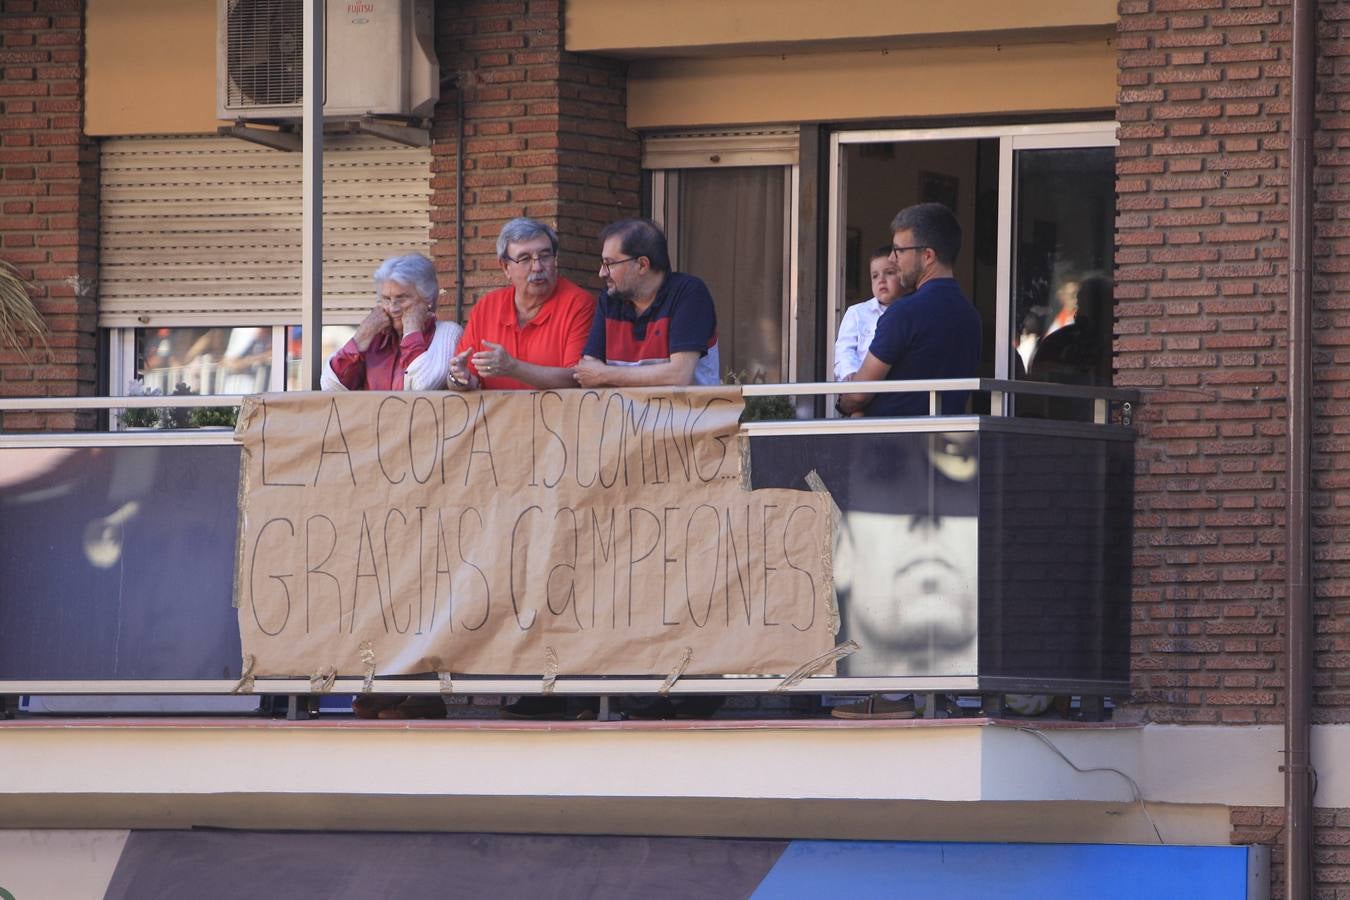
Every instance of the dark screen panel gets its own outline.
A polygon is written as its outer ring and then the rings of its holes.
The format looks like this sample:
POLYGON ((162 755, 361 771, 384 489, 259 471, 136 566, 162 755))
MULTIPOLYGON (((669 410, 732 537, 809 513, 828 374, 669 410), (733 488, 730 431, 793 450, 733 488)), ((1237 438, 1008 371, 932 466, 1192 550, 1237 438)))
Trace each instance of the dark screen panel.
POLYGON ((0 679, 215 679, 240 677, 240 646, 232 597, 236 531, 239 448, 232 446, 185 446, 0 449, 0 679))
MULTIPOLYGON (((758 436, 751 441, 753 486, 804 489, 806 473, 816 471, 846 515, 835 556, 844 638, 855 637, 869 649, 843 661, 844 675, 965 675, 1125 681, 1128 673, 1132 444, 1078 436, 981 432, 758 436)), ((240 651, 232 593, 236 531, 238 447, 180 446, 0 450, 0 680, 232 679, 239 677, 240 651)))
POLYGON ((1029 681, 1128 681, 1133 461, 1132 442, 1029 425, 1025 430, 984 429, 974 432, 797 435, 762 435, 751 439, 753 487, 805 488, 807 472, 816 471, 842 510, 845 521, 835 543, 835 572, 842 622, 840 640, 852 638, 864 646, 838 666, 842 675, 973 675, 1029 681))
POLYGON ((982 434, 981 475, 981 577, 980 666, 982 675, 1040 679, 1128 680, 1133 498, 1133 444, 1080 436, 994 433, 982 434))

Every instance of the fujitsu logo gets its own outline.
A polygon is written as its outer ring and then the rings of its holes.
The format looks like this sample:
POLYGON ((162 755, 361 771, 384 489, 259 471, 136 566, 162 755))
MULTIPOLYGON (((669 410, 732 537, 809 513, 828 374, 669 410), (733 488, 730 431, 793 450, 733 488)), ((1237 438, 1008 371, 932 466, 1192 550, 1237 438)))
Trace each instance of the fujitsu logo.
POLYGON ((370 2, 355 2, 347 4, 346 8, 347 14, 355 14, 372 13, 374 10, 374 4, 370 2))

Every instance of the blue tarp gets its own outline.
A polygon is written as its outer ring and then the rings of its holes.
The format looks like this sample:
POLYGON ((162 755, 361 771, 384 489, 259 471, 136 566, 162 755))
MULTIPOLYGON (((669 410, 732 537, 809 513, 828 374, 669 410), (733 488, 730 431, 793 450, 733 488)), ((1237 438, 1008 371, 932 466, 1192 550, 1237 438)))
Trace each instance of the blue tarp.
POLYGON ((833 841, 792 841, 753 894, 756 900, 802 898, 846 897, 850 900, 881 898, 892 900, 964 900, 968 898, 998 898, 1002 900, 1147 900, 1153 898, 1200 900, 1248 900, 1248 863, 1253 848, 1231 847, 833 841))

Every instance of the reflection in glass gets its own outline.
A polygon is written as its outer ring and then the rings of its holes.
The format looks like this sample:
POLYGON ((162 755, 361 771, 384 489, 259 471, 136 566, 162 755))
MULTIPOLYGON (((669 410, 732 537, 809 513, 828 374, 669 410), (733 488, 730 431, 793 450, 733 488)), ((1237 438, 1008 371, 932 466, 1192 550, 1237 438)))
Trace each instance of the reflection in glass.
POLYGON ((272 329, 268 327, 162 327, 136 329, 137 372, 147 391, 173 394, 180 384, 186 384, 191 393, 203 395, 256 393, 268 390, 272 364, 272 329))
MULTIPOLYGON (((287 330, 286 361, 286 391, 305 390, 302 353, 303 326, 290 326, 287 330)), ((320 358, 326 360, 349 340, 356 331, 356 325, 325 325, 322 330, 320 358)))
POLYGON ((974 431, 893 436, 887 454, 850 465, 846 482, 833 478, 832 490, 843 511, 836 535, 833 570, 841 617, 840 640, 855 640, 861 647, 839 665, 842 675, 952 675, 973 673, 977 662, 979 540, 978 515, 978 446, 974 431))
POLYGON ((236 611, 230 606, 235 564, 239 448, 230 446, 131 446, 67 448, 0 448, 0 679, 236 679, 241 666, 236 611))
POLYGON ((925 675, 973 672, 975 664, 978 600, 978 521, 976 516, 905 515, 855 511, 845 513, 837 540, 834 576, 842 614, 841 640, 854 639, 861 647, 839 667, 842 675, 925 675))
MULTIPOLYGON (((1111 384, 1112 291, 1108 275, 1112 267, 1115 198, 1113 147, 1022 150, 1015 156, 1014 223, 1014 303, 1011 339, 1016 350, 1015 366, 1019 377, 1058 383, 1104 385, 1111 384)), ((1057 414, 1048 408, 1029 409, 1030 401, 1020 400, 1019 413, 1057 414)))
POLYGON ((1062 429, 1055 434, 1032 423, 1009 422, 981 431, 797 434, 754 435, 750 439, 752 488, 824 486, 841 511, 832 558, 840 621, 839 640, 853 639, 862 647, 839 662, 838 673, 846 677, 977 676, 981 678, 1128 680, 1134 452, 1132 442, 1117 435, 1105 439, 1062 429))

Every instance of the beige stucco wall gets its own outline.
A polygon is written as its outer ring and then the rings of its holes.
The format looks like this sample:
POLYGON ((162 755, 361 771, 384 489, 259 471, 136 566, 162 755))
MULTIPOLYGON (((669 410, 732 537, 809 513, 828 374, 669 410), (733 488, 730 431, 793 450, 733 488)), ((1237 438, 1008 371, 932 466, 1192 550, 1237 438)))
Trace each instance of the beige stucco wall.
POLYGON ((1115 51, 1108 40, 1091 39, 1057 43, 965 46, 893 51, 872 49, 722 58, 697 57, 634 61, 630 67, 628 125, 635 129, 686 126, 931 117, 1030 112, 1107 110, 1114 107, 1116 87, 1115 51))
POLYGON ((157 134, 212 133, 220 123, 215 117, 216 39, 216 0, 87 0, 85 132, 95 136, 157 134))
POLYGON ((33 898, 61 898, 67 900, 104 897, 128 836, 127 830, 75 830, 45 829, 41 830, 0 830, 0 891, 6 891, 17 900, 33 898))
POLYGON ((1115 0, 1053 0, 1032 4, 977 0, 935 5, 927 0, 852 0, 844 4, 810 0, 683 0, 674 15, 667 0, 566 0, 565 39, 567 50, 630 58, 629 126, 638 129, 695 126, 1105 110, 1114 107, 1116 84, 1114 36, 1117 13, 1115 0))
MULTIPOLYGON (((566 0, 567 49, 634 58, 630 69, 629 126, 636 128, 903 118, 1112 108, 1115 96, 1114 3, 1101 0, 1062 0, 1031 5, 982 0, 936 6, 917 0, 855 0, 846 4, 824 4, 814 0, 687 0, 673 17, 665 0, 566 0)), ((95 136, 206 133, 215 131, 216 0, 87 0, 86 132, 95 136)))
POLYGON ((726 52, 731 47, 777 48, 784 44, 865 43, 892 46, 918 40, 931 44, 931 36, 965 36, 1113 28, 1117 20, 1116 0, 1041 0, 1035 3, 1010 3, 1005 0, 964 0, 958 3, 934 3, 929 0, 850 0, 832 3, 808 0, 680 0, 677 9, 667 0, 567 0, 565 7, 565 40, 567 50, 629 57, 678 56, 726 52))

